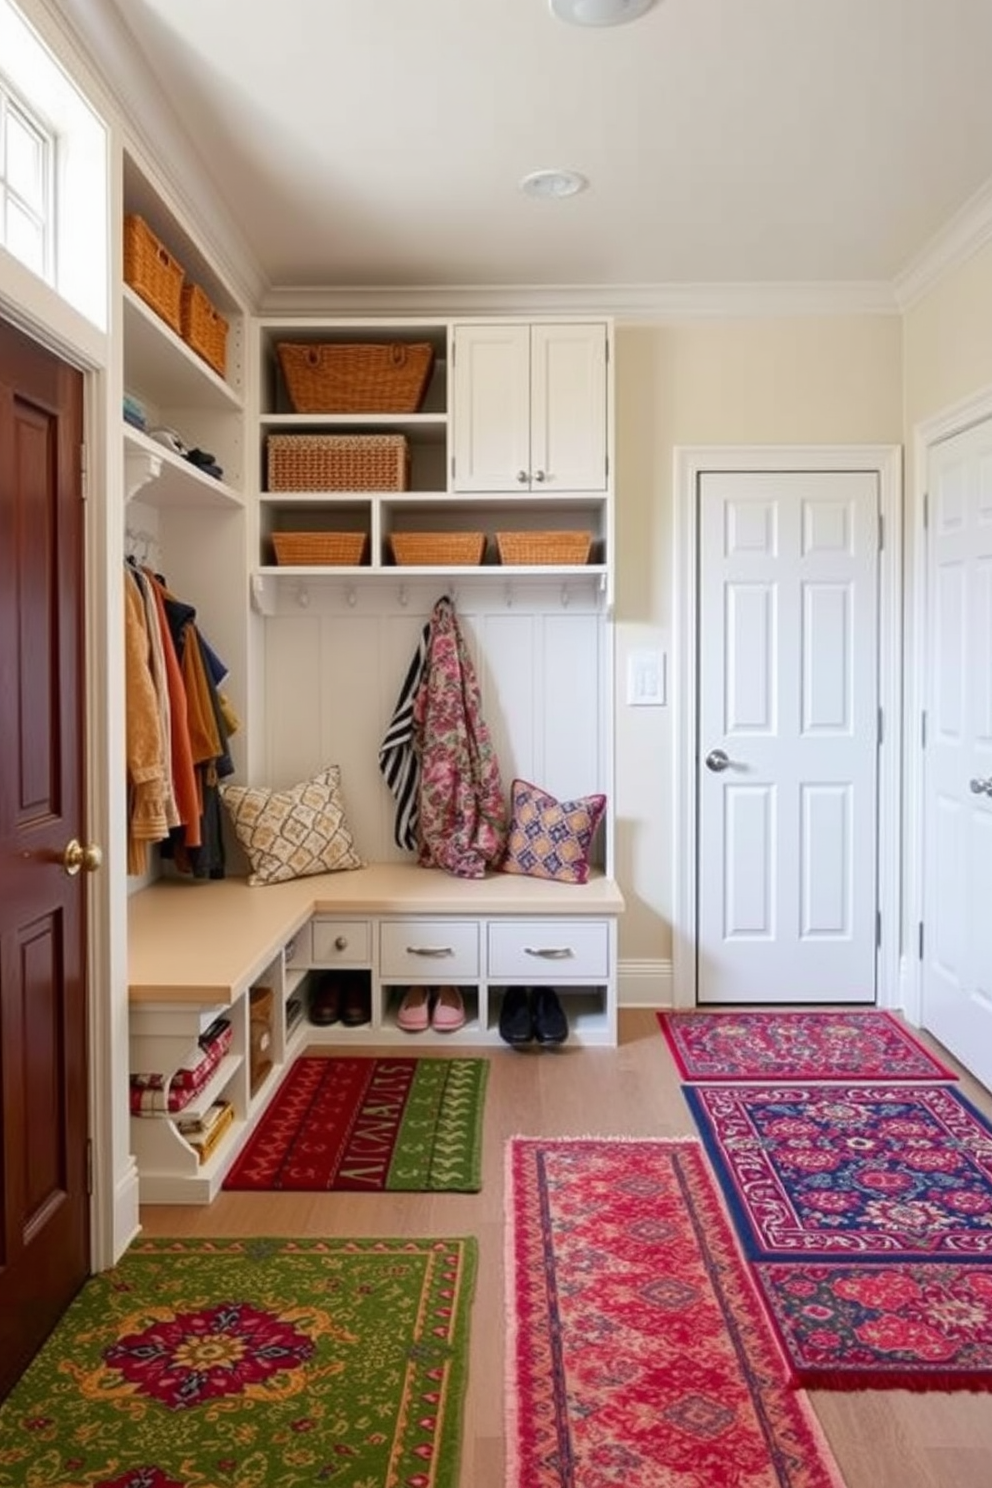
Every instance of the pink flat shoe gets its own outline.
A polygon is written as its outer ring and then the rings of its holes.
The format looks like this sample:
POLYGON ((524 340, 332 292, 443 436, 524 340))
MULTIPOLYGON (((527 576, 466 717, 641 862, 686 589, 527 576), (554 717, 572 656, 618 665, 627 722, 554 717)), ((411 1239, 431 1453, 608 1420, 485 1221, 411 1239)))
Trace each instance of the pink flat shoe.
POLYGON ((466 1019, 464 1004, 460 991, 454 986, 441 986, 437 991, 431 1022, 434 1030, 440 1032, 453 1032, 464 1026, 466 1019))
POLYGON ((411 986, 404 994, 397 1016, 397 1025, 401 1030, 412 1033, 425 1031, 430 1023, 429 989, 422 986, 411 986))

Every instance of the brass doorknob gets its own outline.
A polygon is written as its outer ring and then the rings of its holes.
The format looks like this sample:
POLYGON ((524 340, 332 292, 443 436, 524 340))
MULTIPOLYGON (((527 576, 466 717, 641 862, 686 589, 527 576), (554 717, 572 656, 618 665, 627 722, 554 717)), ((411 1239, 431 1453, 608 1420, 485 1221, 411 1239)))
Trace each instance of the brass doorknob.
POLYGON ((89 873, 94 872, 102 866, 102 848, 94 843, 83 844, 74 838, 66 846, 62 860, 64 869, 67 875, 74 876, 82 869, 89 873))

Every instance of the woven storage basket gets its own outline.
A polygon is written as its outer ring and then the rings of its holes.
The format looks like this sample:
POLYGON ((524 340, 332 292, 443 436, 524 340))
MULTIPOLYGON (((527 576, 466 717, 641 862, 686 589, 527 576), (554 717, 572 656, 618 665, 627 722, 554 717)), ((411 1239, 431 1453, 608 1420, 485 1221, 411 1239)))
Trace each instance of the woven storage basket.
POLYGON ((290 399, 295 411, 305 413, 416 412, 423 400, 433 367, 434 353, 432 344, 396 342, 385 344, 347 344, 278 343, 277 350, 290 399))
POLYGON ((368 534, 361 532, 284 532, 271 534, 277 565, 286 566, 358 566, 363 563, 368 541, 368 534))
POLYGON ((181 307, 184 270, 140 216, 132 214, 124 219, 123 269, 125 281, 177 334, 181 334, 181 307))
POLYGON ((403 435, 269 435, 267 442, 268 490, 273 491, 337 490, 360 491, 399 491, 407 489, 409 478, 409 453, 407 441, 403 435))
POLYGON ((522 531, 518 532, 497 532, 496 539, 500 562, 507 565, 580 565, 588 563, 592 542, 592 533, 581 531, 522 531))
POLYGON ((485 549, 486 538, 484 533, 466 532, 397 532, 390 535, 389 540, 395 563, 402 566, 476 566, 481 564, 485 549))
POLYGON ((206 294, 198 285, 188 283, 183 286, 181 298, 181 334, 184 341, 222 377, 226 376, 226 345, 228 329, 228 322, 215 308, 206 294))

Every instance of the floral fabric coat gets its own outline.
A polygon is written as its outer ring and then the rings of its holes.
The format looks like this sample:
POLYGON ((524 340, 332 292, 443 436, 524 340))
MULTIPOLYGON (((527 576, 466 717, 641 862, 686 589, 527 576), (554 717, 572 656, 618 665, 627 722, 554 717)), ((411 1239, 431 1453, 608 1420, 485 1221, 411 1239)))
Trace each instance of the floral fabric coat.
POLYGON ((483 878, 487 866, 496 866, 504 853, 506 829, 506 807, 498 760, 481 711, 481 697, 474 668, 450 601, 441 599, 432 612, 424 675, 414 702, 414 740, 421 766, 418 835, 418 864, 442 868, 457 877, 483 878))

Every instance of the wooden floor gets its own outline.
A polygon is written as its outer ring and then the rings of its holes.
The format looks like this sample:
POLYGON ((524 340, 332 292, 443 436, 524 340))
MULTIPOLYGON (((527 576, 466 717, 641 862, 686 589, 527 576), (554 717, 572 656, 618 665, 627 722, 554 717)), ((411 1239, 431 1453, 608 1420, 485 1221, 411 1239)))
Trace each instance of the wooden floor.
MULTIPOLYGON (((432 1236, 474 1234, 480 1242, 480 1272, 473 1309, 470 1370, 462 1455, 461 1488, 503 1488, 503 1191, 504 1143, 512 1134, 669 1136, 695 1134, 675 1070, 652 1011, 628 1010, 621 1012, 621 1042, 616 1050, 564 1048, 556 1050, 488 1050, 491 1066, 486 1105, 483 1186, 479 1195, 222 1194, 209 1207, 148 1206, 141 1212, 146 1235, 432 1236)), ((992 1488, 992 1395, 968 1392, 911 1394, 903 1391, 816 1392, 811 1397, 849 1488, 992 1488)), ((992 1096, 966 1076, 959 1088, 992 1117, 992 1096)))

